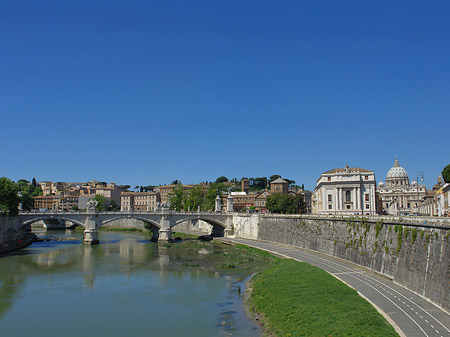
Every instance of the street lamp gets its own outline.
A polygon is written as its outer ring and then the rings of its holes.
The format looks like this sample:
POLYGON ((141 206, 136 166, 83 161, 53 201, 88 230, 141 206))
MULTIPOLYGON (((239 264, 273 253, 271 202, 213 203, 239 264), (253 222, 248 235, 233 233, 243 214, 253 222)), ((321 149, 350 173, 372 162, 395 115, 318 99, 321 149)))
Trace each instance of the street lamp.
POLYGON ((415 208, 417 208, 416 213, 417 211, 417 215, 419 215, 419 203, 420 199, 419 190, 419 177, 421 178, 421 182, 425 181, 424 180, 423 175, 424 177, 424 173, 423 171, 419 171, 417 174, 416 180, 417 184, 417 204, 416 202, 417 207, 415 208))

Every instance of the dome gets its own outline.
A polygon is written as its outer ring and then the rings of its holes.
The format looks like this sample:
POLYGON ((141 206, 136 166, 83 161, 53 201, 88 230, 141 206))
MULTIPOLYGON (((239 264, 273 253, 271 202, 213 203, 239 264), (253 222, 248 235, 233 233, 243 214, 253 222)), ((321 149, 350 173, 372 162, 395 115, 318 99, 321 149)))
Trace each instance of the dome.
POLYGON ((416 187, 418 185, 416 181, 414 179, 411 184, 412 187, 416 187))
POLYGON ((386 180, 387 179, 406 178, 408 178, 408 175, 405 169, 399 165, 399 163, 397 159, 396 159, 393 167, 388 171, 386 180))
POLYGON ((378 185, 380 187, 384 187, 385 185, 383 181, 381 179, 378 185))

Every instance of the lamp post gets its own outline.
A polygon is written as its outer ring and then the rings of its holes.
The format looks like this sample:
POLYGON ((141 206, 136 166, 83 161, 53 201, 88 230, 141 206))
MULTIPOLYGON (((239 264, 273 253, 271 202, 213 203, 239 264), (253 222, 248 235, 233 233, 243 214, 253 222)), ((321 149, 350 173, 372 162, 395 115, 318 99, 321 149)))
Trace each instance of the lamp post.
POLYGON ((418 212, 419 207, 419 203, 420 199, 419 190, 420 185, 419 184, 419 177, 421 178, 421 182, 423 182, 424 178, 423 179, 424 173, 423 171, 419 171, 417 174, 416 178, 417 186, 417 208, 417 215, 419 215, 419 210, 418 212))

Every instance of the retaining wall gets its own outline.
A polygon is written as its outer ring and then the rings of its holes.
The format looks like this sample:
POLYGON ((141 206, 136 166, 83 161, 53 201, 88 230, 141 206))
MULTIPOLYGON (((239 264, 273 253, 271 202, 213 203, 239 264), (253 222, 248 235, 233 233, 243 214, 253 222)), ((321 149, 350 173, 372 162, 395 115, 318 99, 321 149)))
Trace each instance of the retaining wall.
POLYGON ((0 252, 4 246, 5 247, 13 242, 24 239, 26 233, 25 228, 19 229, 19 223, 17 217, 7 218, 9 217, 0 214, 0 252))
POLYGON ((380 273, 389 277, 395 282, 425 297, 448 312, 450 308, 450 247, 449 243, 450 227, 443 225, 399 223, 388 219, 389 223, 361 218, 341 218, 337 219, 300 216, 267 216, 256 214, 252 215, 236 215, 232 218, 236 237, 275 242, 313 250, 347 260, 380 273))

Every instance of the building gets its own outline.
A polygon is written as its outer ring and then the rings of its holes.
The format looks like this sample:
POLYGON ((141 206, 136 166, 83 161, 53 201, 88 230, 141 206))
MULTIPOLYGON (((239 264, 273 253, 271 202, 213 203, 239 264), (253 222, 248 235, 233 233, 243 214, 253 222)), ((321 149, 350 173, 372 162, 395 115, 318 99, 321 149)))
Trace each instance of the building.
POLYGON ((48 209, 50 210, 55 209, 54 198, 54 196, 48 195, 44 196, 37 196, 33 197, 33 208, 37 210, 42 209, 48 209))
POLYGON ((101 195, 107 199, 108 200, 108 204, 111 204, 111 201, 114 201, 117 206, 121 204, 121 196, 122 190, 114 183, 110 183, 105 186, 103 185, 97 185, 95 189, 95 194, 97 195, 101 195))
POLYGON ((183 187, 185 191, 191 190, 193 187, 192 185, 173 184, 169 185, 166 185, 155 187, 154 191, 160 194, 160 203, 164 203, 169 201, 169 195, 173 192, 175 188, 183 187))
POLYGON ((288 182, 281 178, 277 178, 277 179, 271 182, 270 185, 271 189, 270 191, 272 194, 275 193, 287 194, 289 190, 289 182, 288 182))
POLYGON ((121 197, 121 211, 142 211, 140 212, 154 211, 160 202, 160 196, 159 192, 122 192, 121 197))
POLYGON ((261 212, 265 212, 267 211, 267 207, 266 200, 269 195, 271 195, 271 192, 266 189, 265 190, 259 191, 255 197, 255 210, 261 212))
POLYGON ((312 197, 312 203, 313 213, 318 214, 345 215, 372 215, 376 214, 376 207, 375 198, 376 184, 375 175, 373 171, 360 168, 351 168, 347 164, 344 168, 338 168, 323 173, 316 182, 317 184, 312 197))
POLYGON ((305 212, 306 214, 310 214, 312 211, 312 196, 313 192, 308 190, 306 190, 303 192, 305 207, 305 212))
POLYGON ((399 165, 399 162, 396 157, 393 167, 388 171, 385 184, 381 180, 378 185, 377 192, 381 200, 382 213, 392 215, 400 215, 419 214, 419 204, 421 200, 426 194, 426 189, 424 185, 416 181, 410 182, 407 172, 404 168, 399 165))

